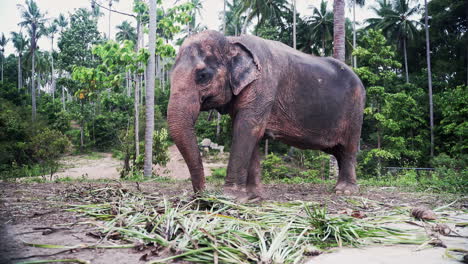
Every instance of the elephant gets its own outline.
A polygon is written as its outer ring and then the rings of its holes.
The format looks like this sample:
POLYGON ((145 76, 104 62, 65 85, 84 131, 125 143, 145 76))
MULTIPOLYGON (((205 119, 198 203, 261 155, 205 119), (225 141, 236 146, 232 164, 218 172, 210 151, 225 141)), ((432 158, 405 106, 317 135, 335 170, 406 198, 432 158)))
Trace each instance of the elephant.
POLYGON ((171 86, 168 110, 168 125, 171 136, 182 155, 189 169, 194 193, 205 190, 205 181, 202 162, 198 148, 194 126, 200 112, 215 109, 222 114, 230 114, 232 121, 232 142, 224 188, 225 193, 250 200, 262 195, 260 156, 258 144, 262 138, 269 137, 300 149, 316 149, 334 155, 338 162, 339 174, 335 188, 336 194, 350 194, 358 191, 355 168, 363 118, 363 112, 365 101, 365 90, 360 78, 344 63, 331 57, 320 57, 303 53, 277 41, 273 41, 250 35, 234 36, 225 36, 219 32, 208 30, 191 36, 184 41, 180 48, 171 72, 171 86))

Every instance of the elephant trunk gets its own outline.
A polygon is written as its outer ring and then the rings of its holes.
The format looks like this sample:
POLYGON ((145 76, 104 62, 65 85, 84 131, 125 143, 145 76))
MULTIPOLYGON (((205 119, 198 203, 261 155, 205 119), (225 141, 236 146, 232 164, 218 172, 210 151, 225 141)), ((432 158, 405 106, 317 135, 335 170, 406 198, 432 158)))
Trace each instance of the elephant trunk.
POLYGON ((197 96, 191 97, 183 96, 189 100, 181 103, 180 95, 171 94, 171 96, 168 107, 168 120, 170 133, 177 147, 181 153, 188 167, 190 172, 193 189, 195 193, 202 192, 205 188, 205 182, 203 166, 198 146, 194 127, 200 111, 200 103, 193 99, 198 98, 197 96), (175 100, 171 97, 179 97, 175 100))

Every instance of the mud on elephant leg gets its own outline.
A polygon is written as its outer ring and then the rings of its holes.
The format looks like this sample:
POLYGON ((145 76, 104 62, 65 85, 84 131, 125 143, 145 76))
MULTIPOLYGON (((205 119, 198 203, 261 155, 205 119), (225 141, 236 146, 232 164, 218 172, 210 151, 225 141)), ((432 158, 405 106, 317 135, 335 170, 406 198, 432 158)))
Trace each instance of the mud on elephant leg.
POLYGON ((356 193, 360 190, 357 184, 355 168, 356 166, 356 153, 354 152, 342 151, 338 151, 333 154, 337 158, 339 169, 339 177, 337 183, 335 187, 336 194, 343 194, 348 195, 356 193))

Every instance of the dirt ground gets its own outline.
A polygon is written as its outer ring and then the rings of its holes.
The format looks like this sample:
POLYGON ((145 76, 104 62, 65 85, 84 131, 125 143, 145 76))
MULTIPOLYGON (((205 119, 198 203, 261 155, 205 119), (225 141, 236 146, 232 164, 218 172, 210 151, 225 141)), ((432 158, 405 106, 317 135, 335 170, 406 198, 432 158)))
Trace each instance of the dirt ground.
MULTIPOLYGON (((108 153, 98 153, 101 158, 95 159, 96 158, 90 159, 87 155, 70 156, 64 157, 61 161, 63 168, 58 171, 54 176, 58 178, 69 177, 74 179, 85 178, 94 180, 97 179, 112 179, 117 180, 121 177, 118 170, 122 168, 123 162, 112 157, 112 154, 108 153)), ((158 175, 170 178, 179 179, 189 179, 190 175, 188 169, 182 156, 175 145, 169 146, 169 155, 170 159, 165 167, 155 165, 154 170, 158 175)), ((211 176, 211 169, 226 166, 225 155, 220 158, 221 161, 204 161, 204 172, 207 177, 211 176)))
MULTIPOLYGON (((101 239, 91 235, 97 232, 96 221, 85 216, 65 210, 72 204, 80 204, 92 202, 84 199, 84 191, 107 187, 123 188, 133 192, 140 192, 154 196, 176 197, 182 195, 191 196, 191 183, 186 180, 178 180, 174 182, 147 182, 143 183, 127 182, 118 182, 115 172, 120 162, 105 154, 102 159, 85 161, 79 158, 75 161, 81 171, 71 165, 61 176, 80 177, 85 170, 90 179, 114 179, 108 183, 96 182, 44 183, 16 183, 0 182, 0 263, 20 263, 24 261, 47 259, 70 259, 74 258, 86 260, 92 263, 112 264, 127 263, 145 263, 139 259, 145 253, 134 248, 104 249, 55 249, 34 247, 26 243, 79 246, 95 244, 101 239)), ((464 195, 442 195, 423 193, 405 193, 393 188, 362 188, 359 195, 351 197, 335 195, 332 191, 332 186, 313 184, 290 185, 286 184, 265 184, 265 199, 282 202, 295 200, 312 201, 327 207, 330 213, 337 213, 345 209, 358 209, 364 212, 375 210, 389 210, 401 207, 409 207, 424 206, 432 209, 452 203, 452 213, 445 216, 446 222, 468 222, 468 197, 464 195), (371 203, 374 205, 366 208, 365 203, 371 203)), ((400 264, 431 263, 458 263, 444 257, 444 248, 434 248, 417 251, 418 246, 403 246, 337 249, 330 253, 311 258, 307 263, 331 264, 340 263, 352 263, 367 264, 380 263, 385 264, 396 263, 400 264)), ((468 227, 462 227, 455 230, 466 238, 443 238, 449 247, 454 247, 468 249, 468 227)), ((181 157, 171 148, 171 161, 168 166, 172 173, 178 174, 186 168, 181 157)), ((212 184, 207 187, 212 191, 221 191, 221 186, 212 184)), ((114 241, 110 237, 106 241, 119 246, 120 241, 114 241)), ((222 163, 213 163, 209 166, 222 166, 222 163)), ((176 178, 187 178, 188 174, 176 178)))

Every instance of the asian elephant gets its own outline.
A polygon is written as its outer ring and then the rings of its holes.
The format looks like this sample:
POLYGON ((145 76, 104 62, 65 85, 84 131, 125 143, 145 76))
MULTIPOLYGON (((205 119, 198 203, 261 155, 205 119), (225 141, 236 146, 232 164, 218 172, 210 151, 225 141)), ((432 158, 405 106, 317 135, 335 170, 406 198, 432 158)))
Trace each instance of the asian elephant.
POLYGON ((224 190, 228 193, 250 199, 261 195, 259 140, 266 136, 301 149, 318 149, 335 156, 339 166, 339 176, 335 189, 336 193, 350 194, 358 190, 355 171, 356 159, 360 137, 365 99, 365 90, 361 81, 349 67, 336 59, 305 54, 279 42, 267 40, 253 36, 227 37, 216 31, 206 31, 187 38, 180 48, 171 75, 171 92, 168 109, 168 119, 170 134, 188 165, 194 191, 199 192, 205 189, 205 181, 201 159, 194 130, 194 126, 200 111, 215 109, 221 113, 230 115, 233 123, 233 137, 224 190))

